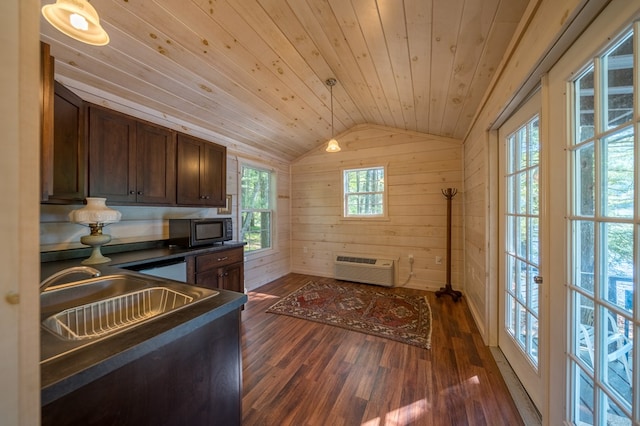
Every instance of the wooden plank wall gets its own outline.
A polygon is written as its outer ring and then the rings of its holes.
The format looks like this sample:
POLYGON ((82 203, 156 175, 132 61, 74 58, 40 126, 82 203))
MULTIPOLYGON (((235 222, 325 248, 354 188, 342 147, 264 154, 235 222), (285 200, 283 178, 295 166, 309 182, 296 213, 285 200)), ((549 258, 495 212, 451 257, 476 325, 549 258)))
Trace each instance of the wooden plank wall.
POLYGON ((534 75, 536 68, 557 40, 567 22, 584 4, 584 0, 538 0, 530 3, 490 87, 464 141, 465 186, 468 192, 465 197, 464 245, 465 283, 468 304, 486 344, 497 345, 498 274, 497 269, 498 254, 497 239, 498 198, 497 141, 495 133, 501 122, 508 117, 508 108, 513 108, 527 93, 519 93, 519 88, 534 75))
POLYGON ((374 125, 359 125, 337 137, 343 151, 336 153, 326 153, 323 146, 293 162, 291 168, 291 226, 292 272, 332 277, 335 254, 341 253, 399 259, 399 271, 396 278, 397 285, 404 285, 409 275, 408 255, 414 254, 414 275, 406 286, 413 288, 435 290, 446 283, 446 200, 440 190, 449 187, 458 188, 458 194, 452 202, 452 285, 462 288, 462 208, 464 196, 463 179, 462 144, 457 140, 374 125), (386 220, 342 220, 342 169, 385 165, 387 173, 389 216, 386 220), (442 258, 442 264, 436 264, 436 255, 442 258))

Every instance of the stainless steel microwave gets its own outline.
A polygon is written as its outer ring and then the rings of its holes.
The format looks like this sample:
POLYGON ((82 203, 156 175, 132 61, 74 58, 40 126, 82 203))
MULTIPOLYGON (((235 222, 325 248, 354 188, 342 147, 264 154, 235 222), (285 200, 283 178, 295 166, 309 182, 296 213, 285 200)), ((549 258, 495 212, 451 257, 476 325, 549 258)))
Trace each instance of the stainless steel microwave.
POLYGON ((193 247, 209 245, 231 240, 233 236, 233 227, 231 218, 201 218, 197 219, 169 219, 169 243, 184 247, 193 247))

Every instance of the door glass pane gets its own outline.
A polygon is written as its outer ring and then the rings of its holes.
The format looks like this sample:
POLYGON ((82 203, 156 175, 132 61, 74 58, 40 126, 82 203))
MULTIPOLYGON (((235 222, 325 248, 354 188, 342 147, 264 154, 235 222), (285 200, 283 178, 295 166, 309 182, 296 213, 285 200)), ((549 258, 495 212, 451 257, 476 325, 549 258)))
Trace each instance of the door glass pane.
POLYGON ((529 137, 528 140, 528 162, 529 166, 534 166, 539 164, 539 154, 540 150, 539 141, 539 121, 538 116, 528 123, 527 128, 529 137))
POLYGON ((529 268, 528 275, 530 278, 530 284, 529 286, 531 293, 529 300, 529 308, 534 316, 538 317, 539 311, 539 297, 540 285, 536 283, 534 278, 539 274, 538 268, 531 266, 529 268))
POLYGON ((599 424, 603 424, 615 426, 632 426, 631 420, 628 414, 623 410, 621 406, 617 404, 614 400, 610 399, 604 392, 600 391, 600 395, 603 400, 603 408, 604 415, 599 424))
POLYGON ((620 397, 622 403, 629 407, 631 406, 631 397, 632 361, 630 358, 633 347, 632 336, 628 333, 629 329, 628 324, 624 317, 606 308, 602 308, 597 335, 600 345, 604 349, 603 364, 603 382, 620 397), (625 335, 625 328, 627 332, 625 335))
POLYGON ((573 389, 574 400, 575 402, 573 413, 574 422, 581 425, 598 425, 594 421, 594 388, 593 379, 574 363, 572 363, 573 371, 578 377, 575 381, 576 385, 573 389))
POLYGON ((527 227, 528 235, 532 236, 527 241, 527 254, 528 260, 531 264, 538 265, 539 257, 539 242, 537 237, 539 230, 539 219, 536 217, 531 217, 527 219, 528 226, 527 227))
POLYGON ((594 70, 591 66, 575 83, 576 91, 576 121, 577 127, 576 132, 577 138, 577 142, 581 142, 593 137, 594 133, 594 70))
POLYGON ((595 342, 594 338, 595 332, 595 319, 594 304, 592 299, 576 292, 576 299, 574 312, 576 313, 575 321, 576 325, 574 336, 574 352, 581 361, 586 365, 583 366, 593 374, 594 362, 594 348, 595 342))
POLYGON ((628 127, 604 139, 601 151, 602 176, 601 191, 603 195, 603 215, 613 217, 633 217, 634 175, 634 133, 632 127, 628 127))
POLYGON ((589 143, 576 150, 575 155, 576 159, 575 170, 575 189, 574 193, 576 210, 578 215, 585 216, 593 216, 595 211, 595 152, 593 143, 589 143))
POLYGON ((584 290, 593 295, 594 289, 594 269, 595 259, 594 255, 595 245, 595 233, 593 221, 581 221, 575 220, 572 225, 573 229, 573 243, 572 270, 574 273, 574 285, 584 290))
POLYGON ((539 215, 539 200, 538 196, 539 192, 539 167, 535 166, 529 170, 528 179, 528 185, 531 189, 529 192, 528 208, 529 214, 535 215, 539 215))
POLYGON ((633 39, 631 34, 624 39, 607 54, 602 58, 603 71, 606 75, 603 84, 603 92, 605 93, 607 101, 604 116, 605 127, 608 129, 612 128, 631 120, 633 116, 633 39))
POLYGON ((603 268, 602 291, 602 298, 621 308, 626 310, 631 313, 633 306, 633 225, 622 223, 607 223, 603 225, 603 259, 606 263, 603 268))

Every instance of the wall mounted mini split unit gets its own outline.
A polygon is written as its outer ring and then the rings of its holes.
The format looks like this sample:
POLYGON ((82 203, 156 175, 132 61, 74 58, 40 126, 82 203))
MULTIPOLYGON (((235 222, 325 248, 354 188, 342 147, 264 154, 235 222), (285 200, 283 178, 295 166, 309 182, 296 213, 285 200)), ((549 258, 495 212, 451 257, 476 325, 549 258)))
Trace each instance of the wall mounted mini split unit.
POLYGON ((337 255, 335 259, 335 278, 340 280, 357 282, 392 287, 394 286, 395 270, 395 261, 392 259, 371 258, 337 255))

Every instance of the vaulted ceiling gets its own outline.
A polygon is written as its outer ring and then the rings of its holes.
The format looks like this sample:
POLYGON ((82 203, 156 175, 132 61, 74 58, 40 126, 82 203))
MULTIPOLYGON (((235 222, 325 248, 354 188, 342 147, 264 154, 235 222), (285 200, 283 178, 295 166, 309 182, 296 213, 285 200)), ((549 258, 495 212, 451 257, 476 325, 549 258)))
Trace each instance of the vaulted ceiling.
MULTIPOLYGON (((41 40, 51 45, 51 51, 56 60, 56 77, 63 83, 103 97, 126 100, 129 105, 141 105, 172 122, 201 127, 217 142, 226 145, 239 144, 289 162, 331 138, 330 88, 324 82, 331 77, 338 79, 333 91, 335 135, 359 124, 368 123, 456 138, 463 138, 529 1, 525 0, 91 0, 111 40, 106 47, 94 47, 72 40, 41 19, 41 40)), ((42 0, 43 6, 54 0, 42 0)))

